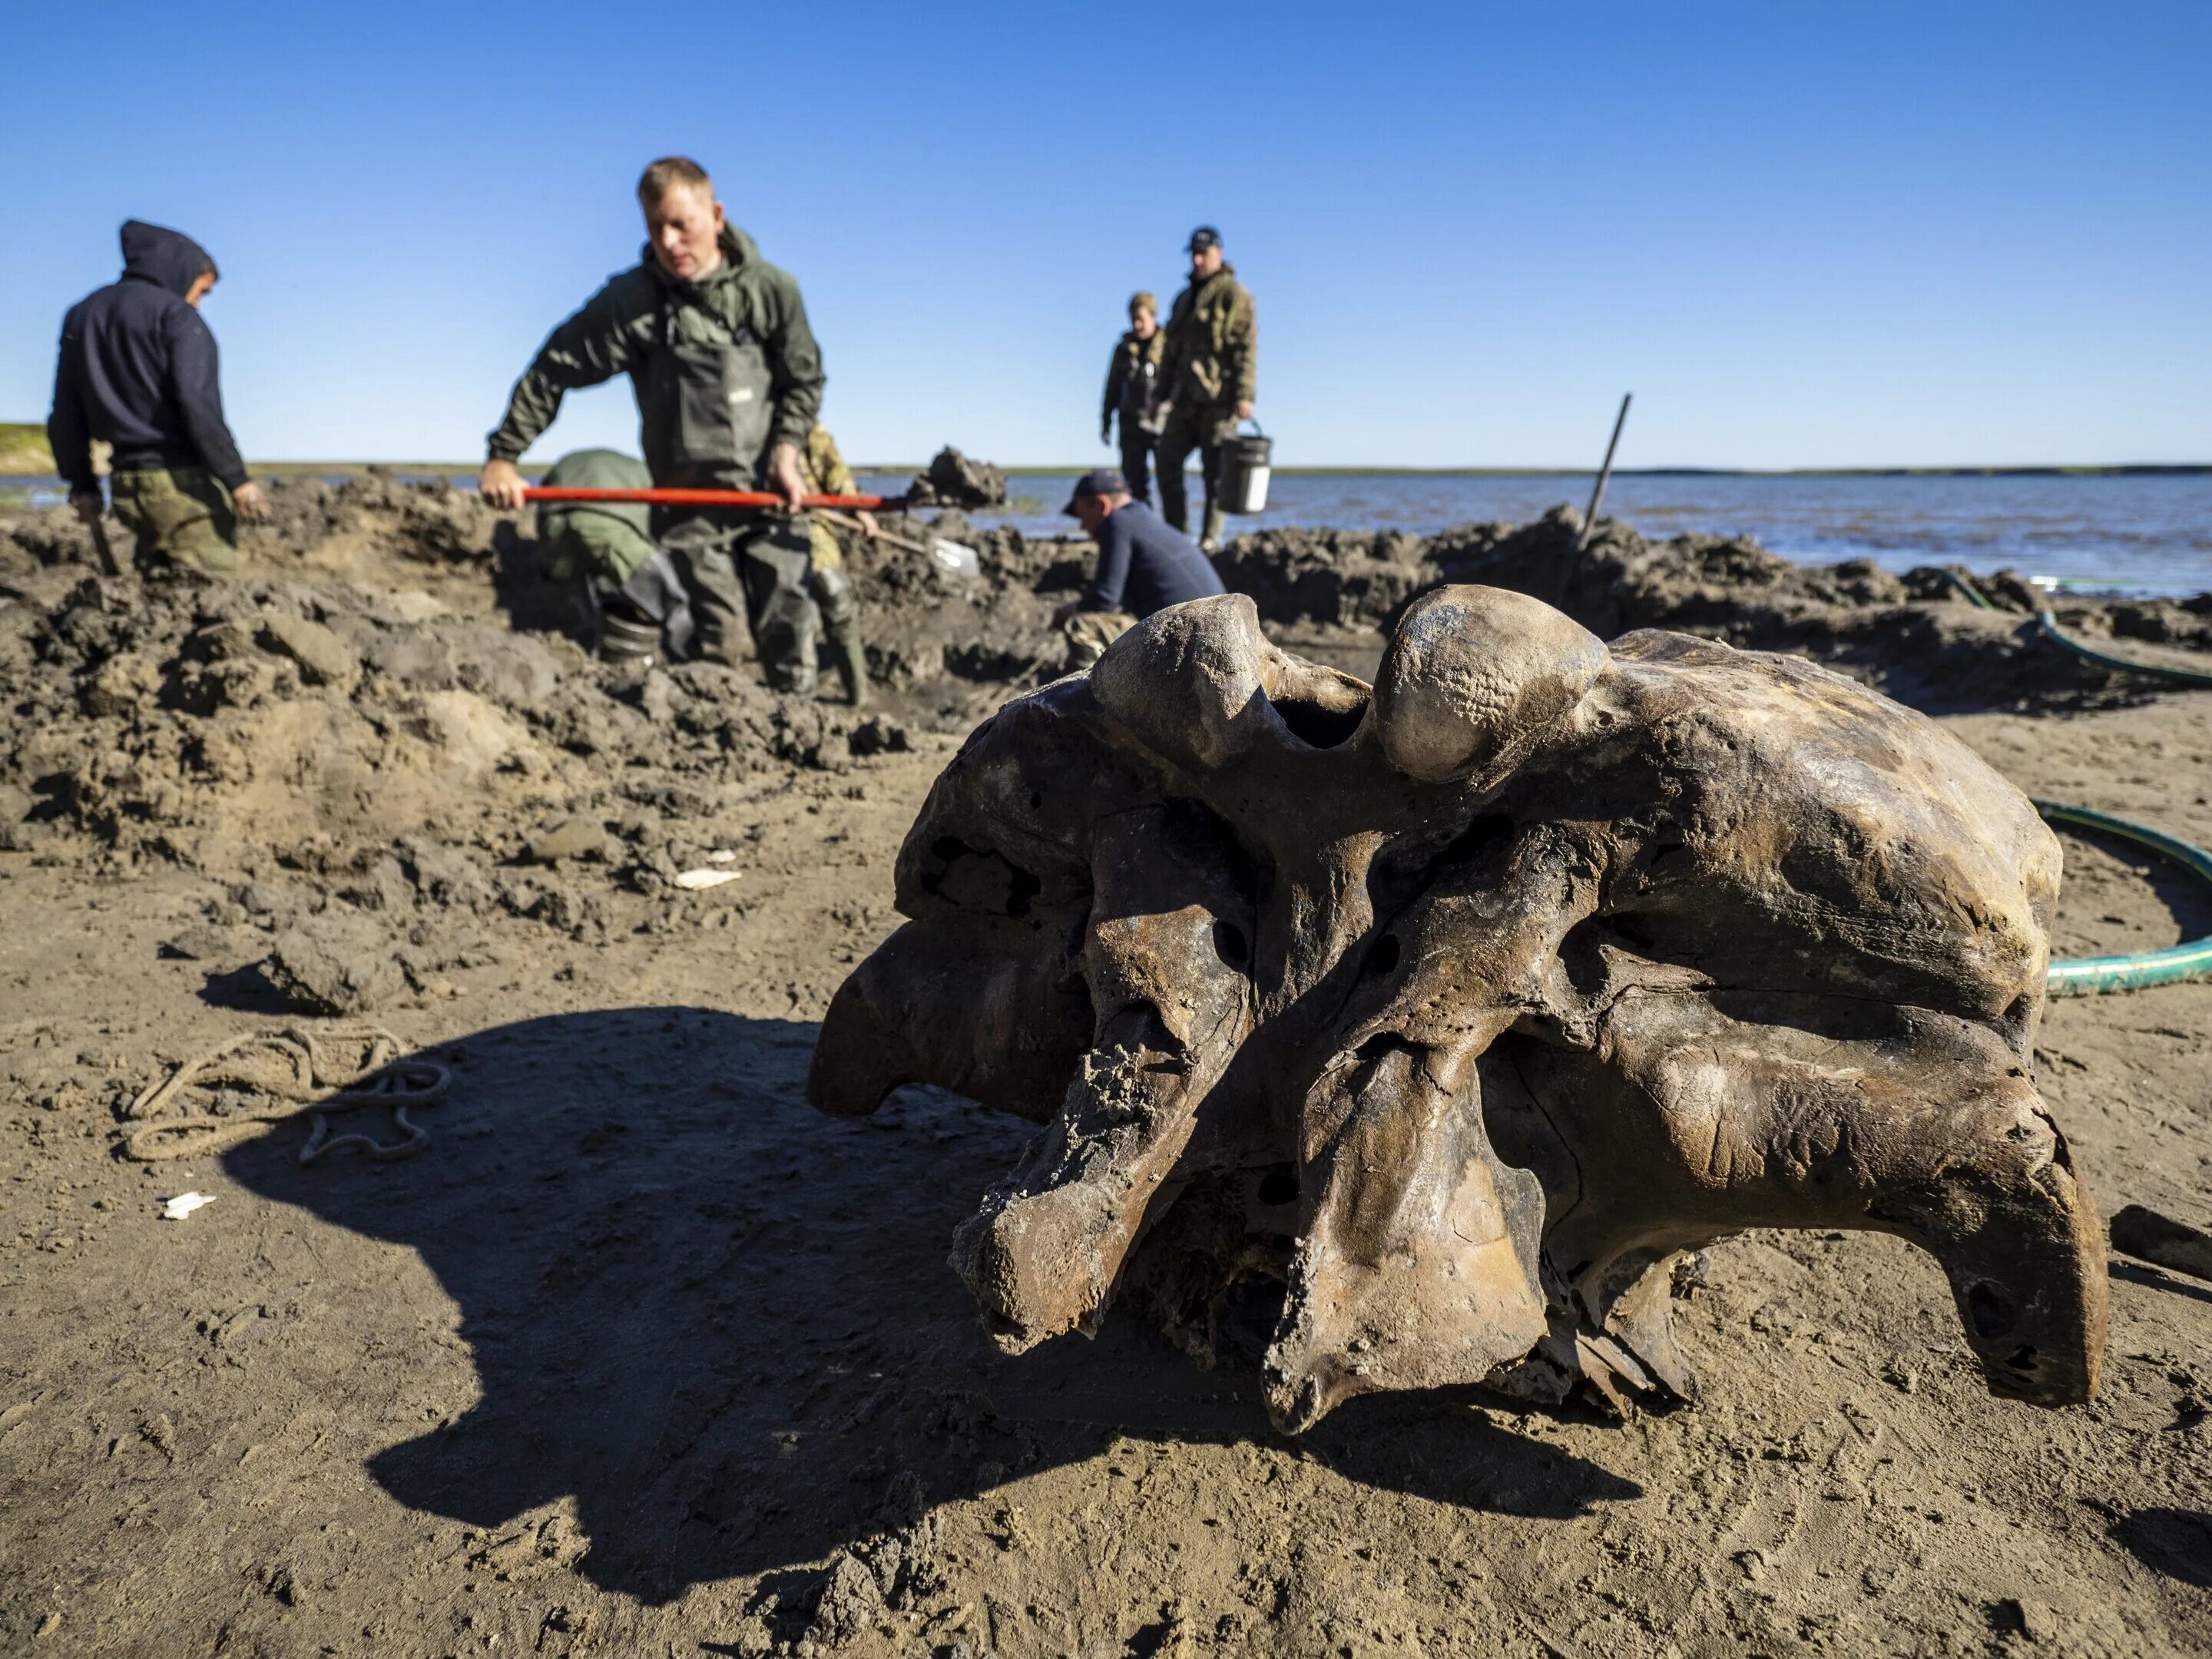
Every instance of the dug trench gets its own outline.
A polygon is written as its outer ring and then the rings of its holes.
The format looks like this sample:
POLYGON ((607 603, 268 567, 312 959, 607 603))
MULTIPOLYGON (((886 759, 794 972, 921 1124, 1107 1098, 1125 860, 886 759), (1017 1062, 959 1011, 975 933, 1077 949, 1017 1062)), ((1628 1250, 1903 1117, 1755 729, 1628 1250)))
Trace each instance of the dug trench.
MULTIPOLYGON (((741 672, 612 674, 576 647, 526 532, 465 494, 379 479, 284 485, 235 585, 98 581, 82 533, 52 512, 0 523, 0 1650, 106 1654, 1648 1654, 1769 1651, 2187 1653, 2212 1647, 2212 1287, 2115 1257, 2107 1373, 2093 1406, 2048 1413, 1988 1396, 1932 1261, 1874 1237, 1754 1232, 1718 1247, 1677 1313, 1706 1384, 1699 1406, 1623 1422, 1476 1395, 1355 1401, 1298 1441, 1271 1432, 1249 1369, 1200 1370, 1133 1319, 1010 1359, 994 1351, 945 1258, 951 1233, 1030 1131, 939 1091, 911 1090, 864 1122, 821 1118, 801 1097, 815 1023, 842 975, 890 929, 890 863, 935 773, 990 707, 1052 670, 1045 619, 1081 580, 1084 549, 945 526, 985 556, 971 584, 865 550, 855 560, 885 694, 874 711, 771 696, 741 672), (131 1099, 175 1062, 241 1032, 370 1020, 453 1070, 419 1157, 297 1163, 302 1122, 213 1156, 140 1164, 117 1156, 131 1099), (160 1201, 191 1189, 216 1202, 172 1222, 160 1201)), ((1240 538, 1223 563, 1285 646, 1360 671, 1407 601, 1441 580, 1523 587, 1606 635, 1657 624, 1815 655, 1929 710, 2021 787, 2212 842, 2212 697, 2133 687, 2039 643, 2027 610, 1975 611, 1940 575, 1795 568, 1744 542, 1648 542, 1608 523, 1583 552, 1570 515, 1421 538, 1279 532, 1240 538)), ((2212 1212, 2212 987, 2053 1003, 2036 1077, 2105 1211, 2134 1201, 2201 1224, 2212 1212)), ((2137 950, 2212 930, 2204 904, 2126 848, 2069 837, 2057 951, 2137 950)), ((2063 605, 2069 630, 2149 655, 2212 644, 2206 603, 2063 605)))

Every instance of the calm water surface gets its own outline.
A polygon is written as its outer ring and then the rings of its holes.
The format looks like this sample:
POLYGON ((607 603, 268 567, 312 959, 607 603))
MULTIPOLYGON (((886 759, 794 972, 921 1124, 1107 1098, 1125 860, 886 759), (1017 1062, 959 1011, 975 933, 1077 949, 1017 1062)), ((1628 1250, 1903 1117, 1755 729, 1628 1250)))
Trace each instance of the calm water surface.
MULTIPOLYGON (((2130 591, 2188 594, 2212 588, 2212 476, 1968 477, 1804 477, 1695 475, 1615 477, 1604 510, 1656 538, 1689 532, 1749 536, 1780 555, 1812 564, 1866 557, 1893 571, 1932 563, 1960 563, 1983 573, 2002 568, 2130 591)), ((1266 514, 1231 521, 1231 529, 1318 526, 1431 533, 1453 525, 1480 520, 1528 521, 1564 500, 1584 507, 1593 482, 1589 477, 1445 476, 1341 473, 1277 477, 1266 514)), ((1067 533, 1072 522, 1055 515, 1076 476, 1020 475, 1009 482, 1016 511, 975 516, 980 524, 1011 524, 1028 534, 1067 533)), ((887 493, 903 487, 903 478, 871 478, 863 487, 887 493)))

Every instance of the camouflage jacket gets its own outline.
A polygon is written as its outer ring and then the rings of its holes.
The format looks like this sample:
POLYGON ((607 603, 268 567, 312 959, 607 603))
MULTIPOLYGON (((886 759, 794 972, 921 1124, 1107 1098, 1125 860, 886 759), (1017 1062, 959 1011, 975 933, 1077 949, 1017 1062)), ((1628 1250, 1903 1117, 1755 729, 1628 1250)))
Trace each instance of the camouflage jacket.
POLYGON ((1164 397, 1187 411, 1203 406, 1231 405, 1255 397, 1257 334, 1255 310, 1251 293, 1235 279, 1234 267, 1225 263, 1212 276, 1185 287, 1175 301, 1164 331, 1167 342, 1159 380, 1164 397))
POLYGON ((1153 392, 1166 342, 1165 330, 1157 326, 1149 339, 1139 340, 1133 331, 1125 331, 1117 343, 1110 360, 1101 412, 1102 423, 1119 413, 1130 421, 1142 420, 1153 392))
POLYGON ((825 427, 816 423, 808 434, 801 453, 802 472, 809 494, 837 495, 855 493, 854 476, 843 459, 834 440, 825 427))

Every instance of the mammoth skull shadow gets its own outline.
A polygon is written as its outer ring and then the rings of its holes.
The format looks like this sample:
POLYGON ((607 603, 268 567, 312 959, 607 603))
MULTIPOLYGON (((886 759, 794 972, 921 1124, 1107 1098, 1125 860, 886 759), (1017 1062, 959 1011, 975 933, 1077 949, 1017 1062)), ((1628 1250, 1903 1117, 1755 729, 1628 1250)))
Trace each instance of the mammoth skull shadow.
MULTIPOLYGON (((417 1118, 433 1138, 422 1156, 395 1164, 341 1158, 302 1169, 284 1135, 234 1149, 224 1164, 250 1191, 420 1257, 436 1281, 424 1293, 380 1251, 331 1251, 318 1295, 357 1328, 339 1373, 302 1379, 331 1417, 331 1455, 358 1455, 374 1483, 407 1508, 466 1525, 486 1570, 528 1574, 569 1566, 601 1588, 661 1603, 699 1583, 801 1566, 927 1504, 966 1498, 1017 1475, 1093 1458, 1117 1437, 1230 1443, 1270 1432, 1255 1397, 1231 1399, 1154 1334, 1133 1328, 1016 1363, 993 1349, 940 1250, 915 1251, 914 1238, 950 1231, 970 1193, 1017 1159, 1030 1131, 935 1090, 908 1090, 866 1123, 825 1121, 801 1097, 815 1026, 680 1006, 569 1013, 482 1029, 432 1051, 456 1073, 447 1102, 417 1118)), ((1323 1451, 1349 1478, 1522 1513, 1567 1516, 1637 1491, 1599 1468, 1471 1418, 1415 1466, 1348 1431, 1323 1451)))

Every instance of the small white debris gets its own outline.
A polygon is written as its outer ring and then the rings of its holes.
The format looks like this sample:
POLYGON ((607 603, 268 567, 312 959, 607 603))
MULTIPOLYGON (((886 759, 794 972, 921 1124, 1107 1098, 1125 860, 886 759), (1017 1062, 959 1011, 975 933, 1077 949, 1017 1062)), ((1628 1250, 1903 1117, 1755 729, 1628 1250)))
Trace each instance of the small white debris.
POLYGON ((215 1196, 195 1191, 189 1191, 167 1200, 161 1213, 164 1219, 184 1220, 199 1208, 216 1201, 215 1196))
POLYGON ((711 850, 706 854, 708 862, 716 865, 726 865, 734 862, 738 855, 732 849, 718 848, 711 850))
POLYGON ((739 879, 741 872, 723 869, 712 869, 702 867, 684 871, 675 878, 675 885, 688 890, 697 890, 713 888, 729 882, 739 879))
POLYGON ((966 545, 939 538, 933 541, 930 551, 937 564, 947 573, 965 578, 973 578, 980 573, 980 560, 975 550, 966 545))

